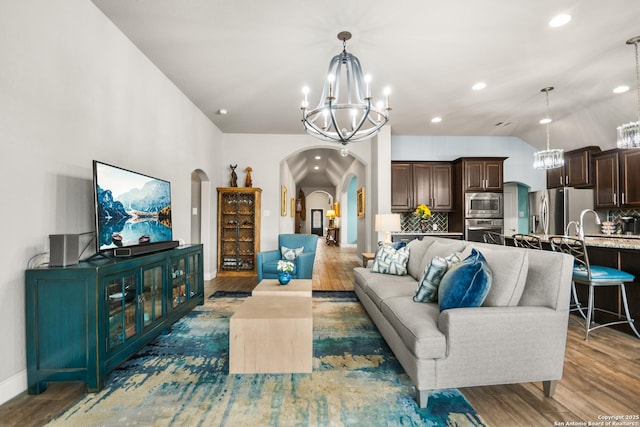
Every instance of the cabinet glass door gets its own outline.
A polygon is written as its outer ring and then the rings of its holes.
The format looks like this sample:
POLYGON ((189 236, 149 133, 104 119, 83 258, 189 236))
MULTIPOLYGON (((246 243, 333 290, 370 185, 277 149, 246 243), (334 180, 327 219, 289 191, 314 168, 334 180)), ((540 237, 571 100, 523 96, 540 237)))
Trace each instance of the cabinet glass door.
POLYGON ((119 276, 108 278, 107 285, 107 291, 109 323, 108 350, 111 350, 121 345, 128 339, 137 334, 137 324, 136 320, 137 302, 138 296, 137 291, 136 274, 132 273, 123 276, 119 276))
POLYGON ((200 279, 200 256, 197 254, 193 254, 188 256, 187 260, 188 264, 188 274, 187 279, 189 290, 189 298, 193 298, 195 295, 204 292, 200 285, 202 283, 200 279))
POLYGON ((155 321, 163 317, 164 314, 162 296, 164 270, 162 266, 157 266, 143 270, 143 284, 142 303, 143 311, 143 323, 145 328, 149 326, 155 321))
POLYGON ((187 292, 185 269, 185 258, 177 258, 172 261, 172 307, 175 307, 186 300, 187 292))

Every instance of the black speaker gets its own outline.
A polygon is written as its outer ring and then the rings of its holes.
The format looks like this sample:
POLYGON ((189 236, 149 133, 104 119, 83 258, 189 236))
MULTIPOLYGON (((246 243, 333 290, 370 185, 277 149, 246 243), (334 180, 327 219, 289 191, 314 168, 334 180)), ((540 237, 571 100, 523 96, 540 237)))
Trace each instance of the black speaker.
POLYGON ((50 259, 49 266, 65 266, 77 264, 79 263, 79 234, 56 234, 49 236, 50 242, 50 259))

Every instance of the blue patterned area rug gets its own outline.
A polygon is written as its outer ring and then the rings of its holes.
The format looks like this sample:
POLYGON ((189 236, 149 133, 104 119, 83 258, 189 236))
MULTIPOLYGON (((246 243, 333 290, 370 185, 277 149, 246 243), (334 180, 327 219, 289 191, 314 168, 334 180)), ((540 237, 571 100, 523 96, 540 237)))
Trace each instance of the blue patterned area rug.
POLYGON ((270 374, 228 375, 228 336, 229 318, 244 298, 225 295, 210 298, 174 325, 169 334, 160 336, 110 375, 104 389, 98 393, 88 394, 47 425, 54 426, 368 426, 485 426, 464 396, 456 389, 441 390, 430 395, 428 409, 419 409, 413 399, 414 389, 408 378, 360 304, 350 292, 313 296, 314 333, 313 374, 270 374))

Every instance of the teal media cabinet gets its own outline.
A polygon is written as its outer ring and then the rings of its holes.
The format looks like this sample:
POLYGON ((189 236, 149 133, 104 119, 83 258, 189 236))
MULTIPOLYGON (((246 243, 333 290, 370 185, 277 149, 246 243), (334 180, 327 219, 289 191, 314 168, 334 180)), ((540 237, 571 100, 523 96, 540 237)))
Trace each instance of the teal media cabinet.
POLYGON ((159 334, 167 331, 171 325, 195 307, 204 303, 203 250, 201 244, 183 246, 167 251, 131 258, 115 259, 97 259, 72 266, 30 269, 26 271, 26 338, 28 393, 37 395, 45 390, 48 382, 61 381, 86 381, 88 391, 95 392, 103 388, 106 376, 113 370, 159 334))

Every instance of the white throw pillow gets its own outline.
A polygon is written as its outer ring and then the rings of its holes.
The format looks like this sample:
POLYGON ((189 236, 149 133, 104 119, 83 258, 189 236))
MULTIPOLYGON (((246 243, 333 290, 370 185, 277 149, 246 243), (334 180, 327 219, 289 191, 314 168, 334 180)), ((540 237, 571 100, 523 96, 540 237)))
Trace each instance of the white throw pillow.
POLYGON ((281 250, 282 259, 293 261, 303 252, 304 248, 305 247, 296 248, 292 249, 282 245, 281 250))

